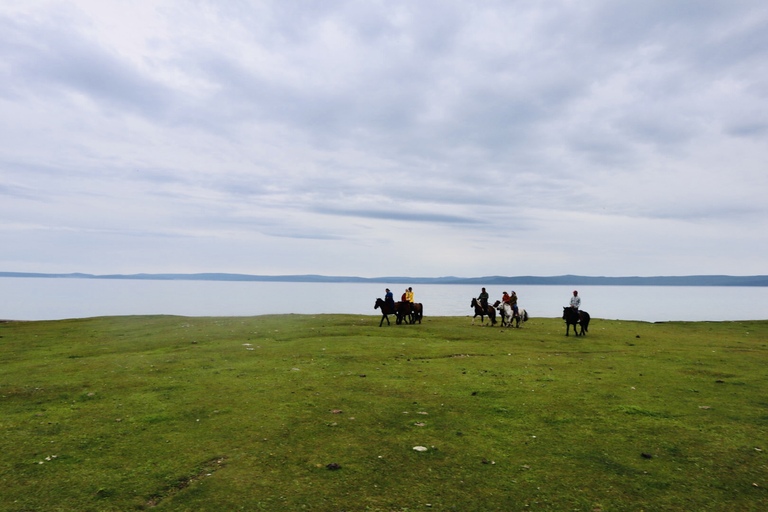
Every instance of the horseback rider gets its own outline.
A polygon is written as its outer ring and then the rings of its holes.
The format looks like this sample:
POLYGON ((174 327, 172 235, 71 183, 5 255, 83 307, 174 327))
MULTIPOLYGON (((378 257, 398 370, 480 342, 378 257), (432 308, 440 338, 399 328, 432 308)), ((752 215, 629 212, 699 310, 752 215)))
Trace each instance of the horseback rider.
POLYGON ((570 307, 576 311, 580 310, 581 299, 578 295, 578 291, 574 289, 573 294, 573 295, 570 300, 570 307))
POLYGON ((406 291, 405 296, 405 300, 411 303, 412 305, 414 302, 414 294, 411 286, 406 291))
POLYGON ((385 302, 390 312, 394 312, 395 310, 395 305, 393 297, 393 293, 391 292, 389 288, 386 288, 385 298, 385 302))
POLYGON ((480 294, 477 299, 478 299, 483 310, 486 311, 488 310, 488 303, 489 295, 486 290, 487 289, 483 287, 480 294))
POLYGON ((513 317, 518 317, 519 315, 518 305, 517 304, 518 298, 515 291, 512 291, 510 296, 509 297, 509 304, 511 305, 513 312, 513 317))

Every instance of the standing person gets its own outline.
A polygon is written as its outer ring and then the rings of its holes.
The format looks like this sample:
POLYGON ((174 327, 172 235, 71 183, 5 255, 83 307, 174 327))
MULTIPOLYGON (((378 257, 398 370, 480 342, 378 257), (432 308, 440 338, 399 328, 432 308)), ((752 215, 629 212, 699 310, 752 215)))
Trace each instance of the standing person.
POLYGON ((389 288, 386 288, 385 298, 385 302, 388 307, 390 312, 394 312, 395 310, 395 305, 393 297, 393 293, 391 292, 389 288))
POLYGON ((573 294, 573 295, 570 300, 570 304, 571 308, 578 311, 580 309, 581 299, 578 295, 578 291, 574 289, 573 294))
POLYGON ((481 305, 484 311, 487 311, 488 307, 488 303, 489 295, 486 290, 487 289, 483 287, 480 294, 477 298, 481 305))
POLYGON ((405 300, 411 303, 412 305, 414 302, 414 294, 412 290, 412 287, 410 287, 406 290, 405 299, 405 300))
POLYGON ((519 315, 518 306, 517 302, 518 298, 515 291, 512 291, 509 300, 509 302, 512 308, 513 312, 513 317, 518 317, 519 315))

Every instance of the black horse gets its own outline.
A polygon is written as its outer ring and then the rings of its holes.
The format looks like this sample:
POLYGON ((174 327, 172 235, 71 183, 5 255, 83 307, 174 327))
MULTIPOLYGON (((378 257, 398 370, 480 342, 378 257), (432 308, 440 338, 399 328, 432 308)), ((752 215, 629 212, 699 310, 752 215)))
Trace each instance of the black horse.
POLYGON ((389 326, 391 324, 388 315, 392 314, 396 314, 396 310, 393 310, 392 307, 383 300, 381 298, 377 298, 375 304, 374 309, 380 309, 382 313, 382 317, 380 323, 380 328, 382 325, 385 318, 389 326))
POLYGON ((484 321, 484 317, 487 316, 491 321, 491 325, 496 325, 496 310, 489 304, 485 309, 476 298, 473 298, 470 307, 474 309, 474 315, 472 320, 472 324, 474 324, 476 317, 480 315, 481 321, 481 325, 484 321))
POLYGON ((563 307, 563 318, 566 323, 566 336, 569 336, 569 329, 572 324, 574 327, 574 332, 576 336, 584 335, 588 330, 590 319, 590 315, 586 311, 576 310, 571 307, 563 307), (578 330, 578 326, 580 326, 580 331, 578 330))

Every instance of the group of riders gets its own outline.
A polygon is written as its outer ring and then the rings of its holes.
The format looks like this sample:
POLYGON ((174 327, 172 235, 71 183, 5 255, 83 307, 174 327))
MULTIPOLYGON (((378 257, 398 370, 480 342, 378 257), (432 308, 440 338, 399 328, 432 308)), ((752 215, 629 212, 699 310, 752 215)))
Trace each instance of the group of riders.
MULTIPOLYGON (((501 300, 501 306, 508 305, 511 309, 513 313, 513 318, 519 318, 518 298, 516 292, 513 290, 510 295, 507 291, 503 292, 501 300)), ((483 309, 487 311, 489 307, 488 301, 489 299, 489 295, 485 288, 483 287, 480 294, 477 299, 483 309)))
MULTIPOLYGON (((386 309, 382 308, 382 313, 390 312, 398 314, 398 324, 402 313, 412 316, 411 323, 413 323, 413 314, 417 314, 414 301, 414 295, 412 287, 407 287, 402 295, 400 302, 395 303, 393 292, 388 288, 385 289, 385 297, 384 302, 386 309)), ((498 301, 492 306, 489 305, 489 294, 484 286, 476 299, 483 311, 489 311, 501 305, 500 310, 504 310, 511 311, 511 318, 520 320, 521 316, 518 304, 518 296, 514 290, 510 293, 504 291, 500 301, 498 301)), ((578 317, 581 313, 580 309, 581 301, 577 290, 574 290, 569 304, 571 309, 578 317)), ((523 319, 527 321, 527 314, 525 314, 523 319)))
MULTIPOLYGON (((385 293, 385 302, 391 311, 395 311, 395 305, 394 296, 392 292, 389 288, 386 288, 385 293)), ((414 294, 411 286, 404 291, 401 297, 401 302, 413 304, 414 302, 414 294)))
POLYGON ((401 300, 396 303, 392 291, 386 287, 384 301, 386 309, 382 309, 382 313, 390 312, 396 315, 398 324, 407 319, 410 323, 421 322, 422 311, 422 305, 414 303, 414 295, 412 287, 407 287, 401 297, 401 300))
POLYGON ((525 323, 528 319, 527 311, 519 309, 518 302, 518 296, 514 290, 511 294, 506 291, 503 292, 501 300, 496 300, 491 306, 489 303, 489 295, 486 288, 482 288, 481 292, 477 298, 473 298, 471 305, 475 310, 474 322, 476 317, 480 316, 482 322, 484 316, 487 315, 493 326, 496 322, 496 309, 501 314, 501 326, 512 326, 513 321, 516 327, 520 327, 521 322, 525 323))
MULTIPOLYGON (((516 292, 513 290, 510 295, 505 290, 502 295, 501 302, 502 305, 508 304, 511 308, 515 317, 519 317, 518 298, 516 292)), ((489 308, 488 299, 489 301, 489 295, 484 287, 483 287, 477 299, 481 306, 486 310, 489 308)), ((581 301, 581 297, 579 297, 577 290, 574 290, 570 302, 570 307, 577 311, 580 309, 581 301)))

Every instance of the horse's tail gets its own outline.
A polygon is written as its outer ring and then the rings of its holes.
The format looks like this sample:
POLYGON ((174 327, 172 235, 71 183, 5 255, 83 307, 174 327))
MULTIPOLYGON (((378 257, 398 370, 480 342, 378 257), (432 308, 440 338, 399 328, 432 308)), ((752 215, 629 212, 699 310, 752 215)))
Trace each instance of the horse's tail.
POLYGON ((529 317, 527 312, 524 308, 522 317, 523 322, 527 322, 529 317))
POLYGON ((581 326, 581 334, 588 332, 588 328, 590 320, 590 315, 586 312, 578 309, 577 324, 581 326))

